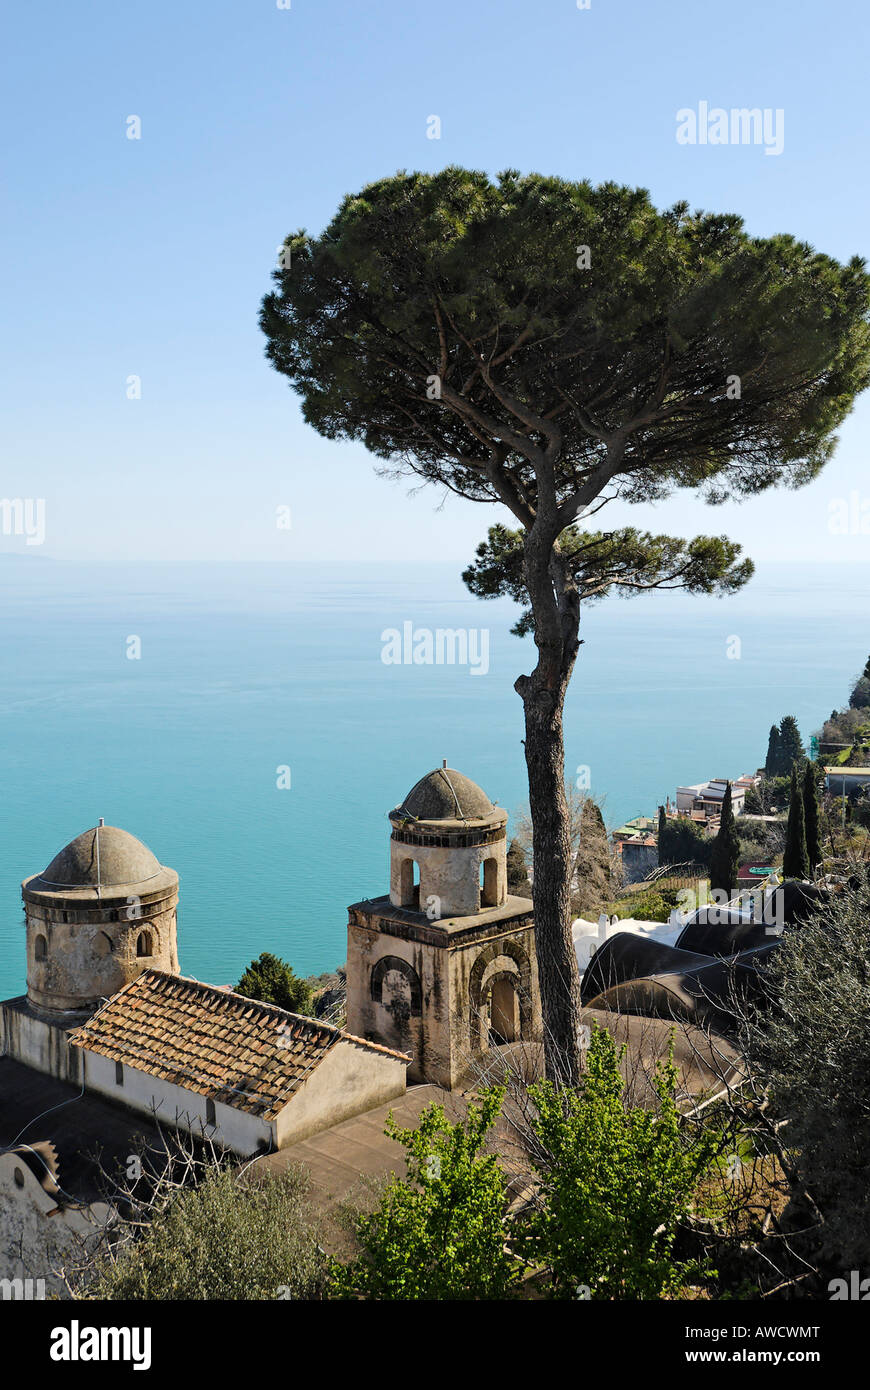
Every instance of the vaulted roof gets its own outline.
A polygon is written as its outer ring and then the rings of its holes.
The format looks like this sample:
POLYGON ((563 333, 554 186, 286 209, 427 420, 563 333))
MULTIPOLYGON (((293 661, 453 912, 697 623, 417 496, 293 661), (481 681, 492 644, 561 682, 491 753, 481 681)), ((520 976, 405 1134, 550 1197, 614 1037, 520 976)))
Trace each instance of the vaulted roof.
POLYGON ((149 848, 132 834, 118 827, 101 824, 82 832, 58 852, 42 873, 29 877, 23 884, 25 897, 87 899, 97 896, 115 897, 133 891, 150 896, 177 886, 177 873, 161 864, 149 848))
POLYGON ((455 769, 443 767, 429 772, 415 784, 398 807, 390 813, 392 818, 428 821, 481 819, 491 817, 495 809, 488 796, 476 783, 455 769))

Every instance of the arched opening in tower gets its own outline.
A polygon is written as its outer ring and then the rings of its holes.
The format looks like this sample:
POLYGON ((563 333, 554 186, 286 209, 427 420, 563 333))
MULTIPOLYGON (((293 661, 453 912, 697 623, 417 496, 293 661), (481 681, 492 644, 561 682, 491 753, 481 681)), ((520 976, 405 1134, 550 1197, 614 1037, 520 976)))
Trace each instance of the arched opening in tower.
POLYGON ((420 884, 419 867, 415 859, 407 858, 401 864, 401 877, 400 890, 402 907, 418 908, 420 899, 420 884))
POLYGON ((498 906, 498 863, 496 858, 490 857, 482 862, 480 877, 480 902, 481 908, 485 908, 498 906))
POLYGON ((492 987, 490 1009, 490 1045, 497 1045, 517 1041, 519 1034, 519 1012, 517 992, 511 979, 506 974, 495 978, 492 987))

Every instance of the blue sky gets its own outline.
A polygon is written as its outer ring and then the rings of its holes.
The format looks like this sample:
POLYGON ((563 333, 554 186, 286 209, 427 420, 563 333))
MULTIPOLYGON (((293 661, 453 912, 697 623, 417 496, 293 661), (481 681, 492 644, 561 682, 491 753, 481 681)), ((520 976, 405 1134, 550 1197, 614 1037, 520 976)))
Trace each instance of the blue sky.
MULTIPOLYGON (((866 7, 862 0, 764 0, 705 6, 694 0, 594 0, 587 11, 568 0, 298 0, 286 11, 271 0, 144 0, 137 4, 50 2, 16 7, 5 23, 2 89, 4 156, 2 399, 4 497, 46 498, 46 543, 25 553, 63 559, 449 559, 461 566, 496 515, 494 509, 406 489, 379 479, 361 447, 324 441, 303 424, 294 394, 266 364, 256 314, 281 240, 298 226, 320 230, 344 193, 400 168, 435 169, 453 161, 494 172, 507 167, 646 186, 659 206, 685 197, 693 206, 740 212, 753 233, 791 232, 839 258, 868 253, 866 7), (759 146, 687 146, 676 143, 676 111, 701 103, 783 109, 783 153, 769 157, 759 146), (278 505, 292 507, 292 530, 275 528, 278 505), (127 378, 141 378, 141 400, 127 400, 127 378), (441 140, 427 139, 429 116, 442 118, 441 140), (130 115, 141 118, 141 140, 126 138, 130 115)), ((759 559, 860 560, 868 553, 868 534, 830 534, 830 502, 869 499, 870 398, 864 397, 842 431, 837 459, 812 487, 713 511, 688 499, 631 511, 631 521, 684 534, 727 530, 759 559)), ((24 549, 22 538, 0 536, 0 550, 24 549)))

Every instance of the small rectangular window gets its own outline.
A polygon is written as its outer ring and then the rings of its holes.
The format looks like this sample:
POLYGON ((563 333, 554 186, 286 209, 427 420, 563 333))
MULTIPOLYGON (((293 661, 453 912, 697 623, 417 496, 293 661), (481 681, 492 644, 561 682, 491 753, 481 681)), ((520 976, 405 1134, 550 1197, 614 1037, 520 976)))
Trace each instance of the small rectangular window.
POLYGON ((123 1085, 124 1076, 123 1073, 123 1063, 119 1061, 115 1061, 115 1081, 117 1085, 123 1085))
POLYGON ((206 1122, 207 1126, 215 1127, 216 1123, 216 1115, 215 1104, 213 1100, 206 1098, 206 1122))

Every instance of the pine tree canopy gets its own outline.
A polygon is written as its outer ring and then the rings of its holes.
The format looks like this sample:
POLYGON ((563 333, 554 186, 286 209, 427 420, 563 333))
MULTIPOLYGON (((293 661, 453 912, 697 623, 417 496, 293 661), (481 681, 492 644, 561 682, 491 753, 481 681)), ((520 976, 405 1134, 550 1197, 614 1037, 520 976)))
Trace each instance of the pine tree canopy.
POLYGON ((291 234, 260 315, 269 358, 301 395, 305 419, 327 438, 357 439, 395 471, 414 473, 473 500, 504 502, 528 530, 548 489, 556 490, 555 540, 611 483, 627 501, 655 501, 678 487, 698 488, 710 500, 757 493, 778 484, 799 486, 817 475, 835 447, 834 433, 870 379, 867 273, 859 257, 842 264, 786 234, 753 238, 737 215, 690 212, 687 202, 658 212, 645 190, 506 171, 498 177, 453 166, 436 173, 399 173, 347 196, 323 235, 291 234))
MULTIPOLYGON (((564 568, 583 605, 603 598, 611 592, 624 596, 658 588, 681 588, 693 593, 730 593, 742 586, 754 572, 751 560, 738 561, 740 546, 724 538, 698 537, 691 541, 624 528, 614 532, 585 532, 571 526, 557 538, 564 568)), ((471 592, 481 599, 507 595, 523 605, 529 603, 524 574, 524 532, 497 524, 489 529, 487 541, 478 545, 475 561, 461 576, 471 592)), ((527 608, 511 630, 520 637, 535 630, 531 608, 527 608)))

